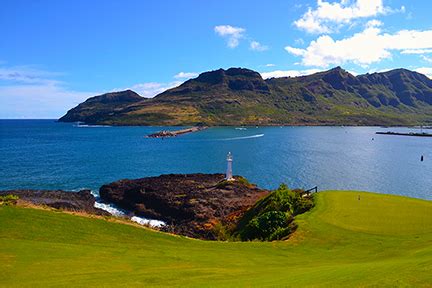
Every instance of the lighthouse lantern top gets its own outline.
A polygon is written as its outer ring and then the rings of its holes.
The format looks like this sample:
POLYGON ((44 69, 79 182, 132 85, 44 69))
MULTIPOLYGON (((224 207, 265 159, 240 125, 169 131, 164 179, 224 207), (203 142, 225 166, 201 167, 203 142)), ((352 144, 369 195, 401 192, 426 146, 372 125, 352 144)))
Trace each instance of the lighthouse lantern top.
POLYGON ((227 160, 230 161, 234 160, 233 159, 231 152, 228 152, 227 156, 227 160))

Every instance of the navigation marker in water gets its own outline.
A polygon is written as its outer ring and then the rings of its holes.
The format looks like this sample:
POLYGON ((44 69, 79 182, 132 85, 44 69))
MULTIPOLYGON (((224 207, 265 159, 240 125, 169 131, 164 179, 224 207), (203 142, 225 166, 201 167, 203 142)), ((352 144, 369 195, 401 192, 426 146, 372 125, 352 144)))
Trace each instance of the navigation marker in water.
POLYGON ((225 179, 228 181, 234 181, 235 179, 233 178, 232 171, 232 164, 233 158, 231 152, 228 152, 227 157, 227 168, 226 175, 225 179))

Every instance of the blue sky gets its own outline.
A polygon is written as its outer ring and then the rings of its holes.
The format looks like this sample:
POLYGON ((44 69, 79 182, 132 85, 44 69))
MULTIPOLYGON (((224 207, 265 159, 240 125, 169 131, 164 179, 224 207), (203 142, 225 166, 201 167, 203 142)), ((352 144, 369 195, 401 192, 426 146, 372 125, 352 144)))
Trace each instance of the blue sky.
POLYGON ((3 0, 0 9, 0 118, 56 118, 88 97, 106 92, 131 88, 143 96, 151 97, 167 88, 175 86, 200 72, 221 68, 244 67, 259 71, 264 77, 293 76, 329 69, 338 65, 355 74, 386 70, 401 67, 419 71, 432 77, 432 21, 429 14, 432 9, 432 1, 367 0, 257 1, 134 1, 130 0, 120 1, 55 1, 41 0, 37 1, 3 0))

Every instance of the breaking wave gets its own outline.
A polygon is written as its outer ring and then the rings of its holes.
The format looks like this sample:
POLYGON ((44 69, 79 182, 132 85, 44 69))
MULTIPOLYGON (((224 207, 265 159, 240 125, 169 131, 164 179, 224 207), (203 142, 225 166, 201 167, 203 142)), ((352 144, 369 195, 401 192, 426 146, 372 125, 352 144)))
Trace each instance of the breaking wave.
POLYGON ((82 128, 95 128, 108 127, 112 127, 108 125, 95 125, 81 124, 77 124, 72 126, 75 126, 73 127, 82 128))
POLYGON ((139 224, 144 225, 148 225, 154 227, 161 227, 166 225, 166 223, 162 221, 158 220, 147 219, 145 218, 134 216, 130 218, 130 220, 139 224))
POLYGON ((166 225, 166 223, 162 221, 153 219, 149 219, 141 217, 135 216, 130 217, 128 214, 131 214, 127 211, 119 208, 112 204, 108 204, 99 202, 100 200, 98 193, 92 190, 91 193, 95 196, 96 200, 94 207, 101 209, 106 211, 112 215, 119 217, 123 217, 128 218, 132 221, 142 225, 154 227, 161 227, 166 225))
POLYGON ((228 138, 218 139, 216 140, 223 141, 240 140, 246 139, 259 138, 264 136, 264 134, 258 134, 249 136, 236 137, 228 138))

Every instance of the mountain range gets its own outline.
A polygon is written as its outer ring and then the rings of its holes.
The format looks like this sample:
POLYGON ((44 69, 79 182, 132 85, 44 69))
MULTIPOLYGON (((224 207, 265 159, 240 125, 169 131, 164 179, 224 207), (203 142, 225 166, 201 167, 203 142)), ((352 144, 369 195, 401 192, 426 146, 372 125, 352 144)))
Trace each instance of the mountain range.
POLYGON ((108 93, 90 98, 67 112, 59 121, 64 122, 74 122, 79 121, 89 124, 122 125, 430 125, 432 121, 432 80, 422 74, 405 69, 397 69, 385 72, 359 75, 355 76, 340 67, 305 76, 263 79, 258 72, 243 68, 220 69, 202 73, 198 77, 189 80, 152 98, 145 98, 130 90, 108 93))

